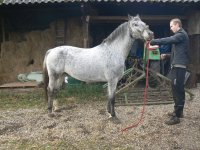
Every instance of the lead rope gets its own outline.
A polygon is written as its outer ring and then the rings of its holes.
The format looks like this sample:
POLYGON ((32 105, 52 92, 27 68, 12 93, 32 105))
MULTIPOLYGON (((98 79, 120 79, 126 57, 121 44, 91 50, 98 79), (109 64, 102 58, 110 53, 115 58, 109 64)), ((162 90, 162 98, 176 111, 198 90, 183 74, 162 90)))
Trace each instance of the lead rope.
MULTIPOLYGON (((143 106, 141 112, 140 119, 135 123, 127 127, 122 129, 121 131, 123 132, 128 131, 128 130, 136 127, 141 123, 143 122, 143 118, 145 110, 145 107, 148 100, 147 99, 148 86, 149 80, 149 62, 150 62, 148 57, 146 67, 146 81, 144 93, 144 101, 143 106)), ((149 52, 147 49, 147 56, 149 56, 149 52)))

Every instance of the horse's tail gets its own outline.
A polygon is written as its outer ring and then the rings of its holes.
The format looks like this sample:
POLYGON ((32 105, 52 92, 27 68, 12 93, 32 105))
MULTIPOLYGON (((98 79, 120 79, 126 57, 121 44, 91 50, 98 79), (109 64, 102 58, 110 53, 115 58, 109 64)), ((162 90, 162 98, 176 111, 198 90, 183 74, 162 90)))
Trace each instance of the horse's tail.
POLYGON ((44 93, 45 99, 48 103, 48 96, 47 89, 49 82, 49 77, 46 64, 46 58, 49 52, 48 50, 47 52, 44 59, 43 66, 43 75, 44 89, 44 93))

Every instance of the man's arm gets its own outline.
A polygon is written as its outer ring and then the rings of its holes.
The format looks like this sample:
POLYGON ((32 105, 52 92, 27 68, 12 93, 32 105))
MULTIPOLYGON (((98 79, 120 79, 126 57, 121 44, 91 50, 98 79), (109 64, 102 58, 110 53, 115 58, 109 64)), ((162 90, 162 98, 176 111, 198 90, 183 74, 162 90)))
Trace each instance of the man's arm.
POLYGON ((173 44, 181 42, 183 39, 183 37, 181 33, 178 33, 174 35, 169 37, 164 38, 156 39, 151 40, 150 43, 152 45, 160 45, 169 44, 173 44))

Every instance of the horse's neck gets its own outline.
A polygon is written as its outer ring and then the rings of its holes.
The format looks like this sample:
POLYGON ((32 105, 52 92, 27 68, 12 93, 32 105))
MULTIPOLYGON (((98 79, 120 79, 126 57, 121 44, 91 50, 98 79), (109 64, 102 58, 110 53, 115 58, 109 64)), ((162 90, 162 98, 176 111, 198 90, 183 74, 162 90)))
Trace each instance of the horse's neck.
POLYGON ((124 59, 126 59, 130 51, 132 45, 134 41, 134 40, 135 39, 131 38, 129 29, 127 28, 126 32, 123 34, 118 35, 110 44, 110 47, 112 47, 112 49, 109 49, 114 51, 114 53, 118 53, 124 57, 124 59))

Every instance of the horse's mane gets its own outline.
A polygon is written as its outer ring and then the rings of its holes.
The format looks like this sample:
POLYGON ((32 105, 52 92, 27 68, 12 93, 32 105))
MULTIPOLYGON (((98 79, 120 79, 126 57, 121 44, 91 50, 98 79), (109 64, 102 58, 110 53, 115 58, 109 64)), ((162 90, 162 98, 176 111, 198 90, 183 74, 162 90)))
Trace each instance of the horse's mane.
POLYGON ((102 43, 108 42, 112 42, 113 40, 114 39, 122 33, 124 33, 125 35, 127 28, 127 26, 128 22, 126 22, 122 24, 117 27, 107 38, 102 41, 102 43))

